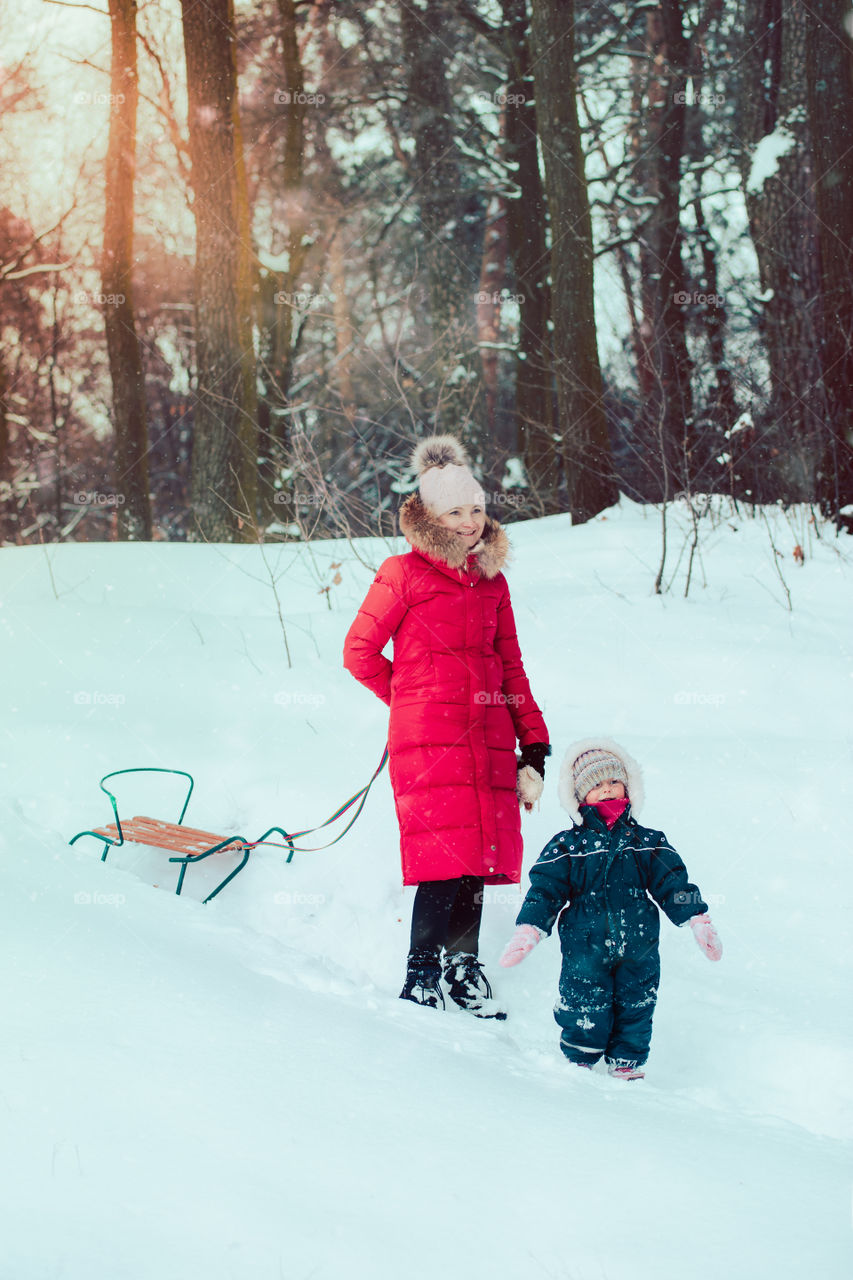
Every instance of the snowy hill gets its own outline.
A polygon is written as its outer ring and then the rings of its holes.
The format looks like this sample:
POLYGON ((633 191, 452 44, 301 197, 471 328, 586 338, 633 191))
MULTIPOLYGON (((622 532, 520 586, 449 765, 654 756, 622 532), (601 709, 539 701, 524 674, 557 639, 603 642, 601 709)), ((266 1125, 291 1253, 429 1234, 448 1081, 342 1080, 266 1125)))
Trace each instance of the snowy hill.
MULTIPOLYGON (((2 550, 0 561, 4 665, 2 864, 4 1019, 2 1078, 4 1181, 0 1210, 0 1280, 373 1280, 463 1275, 471 1280, 622 1280, 840 1278, 851 1275, 850 1153, 853 1124, 850 905, 853 873, 846 819, 850 801, 851 542, 770 513, 782 584, 765 521, 723 515, 705 530, 689 596, 683 600, 684 554, 670 594, 652 594, 660 531, 656 513, 626 503, 580 529, 561 516, 513 528, 509 578, 526 666, 559 754, 573 737, 602 730, 621 740, 646 768, 646 820, 665 829, 706 896, 726 947, 722 964, 709 966, 688 932, 662 923, 663 978, 646 1081, 634 1086, 570 1069, 560 1055, 552 1016, 560 949, 553 938, 514 971, 496 967, 522 895, 508 886, 488 889, 481 954, 511 1017, 502 1027, 398 1002, 413 891, 400 889, 396 828, 387 774, 380 777, 355 828, 333 849, 294 857, 264 847, 215 902, 200 905, 217 873, 193 867, 179 899, 165 854, 125 848, 101 864, 94 840, 68 847, 69 836, 111 817, 97 780, 106 771, 140 765, 190 770, 196 777, 188 824, 254 838, 271 825, 313 827, 368 780, 383 750, 387 711, 340 668, 342 638, 378 563, 400 545, 324 543, 301 547, 70 545, 2 550), (289 668, 271 578, 275 579, 293 665, 289 668)), ((128 812, 178 817, 180 778, 117 779, 128 812)), ((525 819, 526 866, 563 822, 552 763, 540 811, 525 819)), ((674 511, 672 571, 688 528, 674 511)))

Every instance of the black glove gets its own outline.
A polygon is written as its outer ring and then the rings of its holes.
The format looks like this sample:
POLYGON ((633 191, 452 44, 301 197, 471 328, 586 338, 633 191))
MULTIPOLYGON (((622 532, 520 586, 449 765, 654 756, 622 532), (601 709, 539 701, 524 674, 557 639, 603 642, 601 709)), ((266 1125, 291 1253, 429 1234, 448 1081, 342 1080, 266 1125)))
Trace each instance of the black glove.
POLYGON ((551 754, 551 745, 542 743, 533 743, 521 748, 520 758, 517 762, 518 770, 528 765, 532 767, 544 781, 545 765, 545 758, 551 754))

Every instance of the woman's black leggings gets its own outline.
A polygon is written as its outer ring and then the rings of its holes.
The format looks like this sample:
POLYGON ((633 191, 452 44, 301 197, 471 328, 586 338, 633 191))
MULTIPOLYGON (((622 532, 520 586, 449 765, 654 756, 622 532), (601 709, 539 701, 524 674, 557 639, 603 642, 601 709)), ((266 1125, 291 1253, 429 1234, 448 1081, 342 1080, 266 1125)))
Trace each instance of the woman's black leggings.
POLYGON ((459 951, 477 954, 483 901, 484 879, 473 876, 463 876, 457 879, 420 882, 416 893, 412 916, 411 949, 459 951))

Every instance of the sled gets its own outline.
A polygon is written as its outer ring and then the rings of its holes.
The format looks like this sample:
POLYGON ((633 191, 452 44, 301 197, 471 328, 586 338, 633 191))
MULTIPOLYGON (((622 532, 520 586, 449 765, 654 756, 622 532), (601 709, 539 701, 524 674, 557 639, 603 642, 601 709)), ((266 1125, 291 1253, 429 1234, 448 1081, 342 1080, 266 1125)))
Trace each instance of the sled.
POLYGON ((247 865, 251 852, 261 845, 288 849, 286 863, 291 863, 295 852, 314 852, 331 847, 345 835, 361 813, 371 787, 388 760, 387 746, 369 782, 341 806, 324 822, 315 827, 296 832, 289 832, 278 826, 271 827, 257 840, 250 841, 241 835, 224 836, 184 826, 183 821, 194 786, 192 775, 182 770, 148 767, 118 770, 103 776, 98 784, 110 801, 115 822, 100 828, 82 831, 69 840, 71 845, 84 836, 91 836, 103 842, 101 861, 105 862, 110 850, 131 843, 162 849, 172 854, 168 861, 180 866, 175 893, 180 896, 188 867, 218 853, 225 852, 242 854, 241 860, 203 900, 205 904, 217 896, 247 865), (115 795, 104 785, 108 780, 120 776, 143 773, 171 774, 188 779, 189 785, 176 823, 141 815, 121 821, 115 795), (312 848, 297 847, 294 841, 332 824, 355 804, 355 811, 339 835, 325 845, 312 848), (267 839, 274 834, 283 836, 284 844, 267 839))
POLYGON ((185 771, 150 767, 119 770, 103 775, 99 785, 110 801, 115 820, 113 824, 80 832, 69 841, 71 845, 84 836, 92 836, 104 842, 101 861, 105 862, 110 849, 129 843, 162 849, 173 853, 169 861, 180 866, 175 893, 180 896, 188 867, 224 850, 243 854, 241 861, 203 901, 208 902, 218 895, 246 865, 254 845, 241 835, 224 836, 183 826, 183 821, 194 786, 194 777, 185 771), (141 815, 122 821, 115 795, 104 785, 109 779, 124 775, 156 772, 177 775, 188 779, 189 785, 176 823, 141 815))

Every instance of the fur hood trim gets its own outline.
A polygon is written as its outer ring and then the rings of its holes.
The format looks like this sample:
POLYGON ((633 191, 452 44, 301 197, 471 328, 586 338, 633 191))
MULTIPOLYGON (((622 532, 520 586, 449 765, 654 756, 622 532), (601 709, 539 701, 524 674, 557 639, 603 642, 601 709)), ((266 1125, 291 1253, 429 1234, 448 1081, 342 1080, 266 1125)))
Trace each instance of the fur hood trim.
POLYGON ((458 537, 439 523, 437 518, 429 511, 418 493, 414 493, 405 501, 399 513, 401 531, 413 548, 453 569, 465 570, 469 553, 475 555, 482 575, 490 579, 496 577, 504 568, 509 557, 509 540, 502 526, 492 518, 487 517, 482 537, 470 553, 458 537))
POLYGON ((619 744, 609 737, 600 735, 581 739, 570 746, 565 754, 560 771, 558 787, 558 794, 561 805, 569 815, 574 825, 581 825, 582 821, 579 809, 579 803, 574 792, 572 773, 572 765, 579 755, 586 751, 597 748, 604 750, 617 757, 624 765, 628 778, 628 795, 630 802, 632 815, 636 816, 644 801, 644 789, 642 771, 638 762, 619 744))

